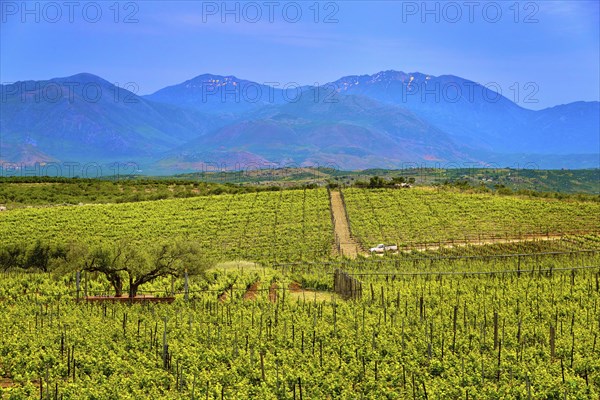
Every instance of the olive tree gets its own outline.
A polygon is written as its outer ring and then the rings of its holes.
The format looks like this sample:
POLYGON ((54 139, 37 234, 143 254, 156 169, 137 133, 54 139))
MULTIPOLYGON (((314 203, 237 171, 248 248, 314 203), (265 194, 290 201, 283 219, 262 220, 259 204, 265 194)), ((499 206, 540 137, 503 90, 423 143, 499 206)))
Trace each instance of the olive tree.
POLYGON ((125 270, 128 277, 129 285, 129 297, 135 297, 140 286, 161 277, 168 276, 181 277, 186 271, 195 274, 202 272, 206 266, 199 258, 199 251, 196 245, 180 240, 166 242, 161 242, 151 245, 137 253, 136 262, 129 264, 125 270))
POLYGON ((114 246, 104 245, 99 245, 92 247, 84 244, 76 243, 72 243, 69 247, 67 253, 67 264, 73 269, 91 272, 98 272, 103 274, 107 279, 113 288, 117 298, 123 296, 123 273, 129 263, 133 261, 134 254, 125 243, 119 242, 114 246))
POLYGON ((69 270, 73 269, 100 273, 105 276, 113 288, 117 298, 123 296, 125 283, 128 283, 128 297, 136 297, 140 286, 161 277, 170 276, 182 276, 186 270, 192 274, 200 273, 205 269, 206 263, 200 260, 197 246, 181 240, 171 240, 141 245, 123 241, 110 245, 98 245, 91 247, 83 244, 75 243, 69 246, 66 259, 69 270))

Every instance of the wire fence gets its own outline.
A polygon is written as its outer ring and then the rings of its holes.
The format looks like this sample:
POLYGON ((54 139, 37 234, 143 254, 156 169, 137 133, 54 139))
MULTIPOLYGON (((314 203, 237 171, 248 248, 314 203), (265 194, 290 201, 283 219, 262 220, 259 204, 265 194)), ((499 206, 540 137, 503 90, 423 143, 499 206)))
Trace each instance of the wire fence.
POLYGON ((355 273, 351 272, 346 274, 353 276, 433 276, 456 275, 460 276, 479 275, 490 275, 513 274, 521 274, 540 273, 549 272, 547 273, 557 272, 572 271, 590 269, 598 269, 600 273, 600 265, 595 266, 583 266, 560 268, 540 268, 528 270, 524 270, 520 269, 516 270, 477 271, 440 271, 436 272, 432 271, 420 272, 401 272, 397 271, 379 272, 367 272, 361 273, 359 272, 355 273))
POLYGON ((575 255, 580 254, 592 254, 599 253, 600 249, 587 249, 585 250, 557 251, 526 253, 515 253, 493 254, 472 255, 450 256, 422 257, 415 257, 411 255, 405 255, 404 257, 381 259, 361 259, 352 261, 344 260, 339 260, 319 262, 300 262, 278 263, 276 262, 269 265, 273 268, 281 268, 306 265, 319 265, 337 267, 352 264, 385 264, 412 261, 428 261, 463 260, 484 260, 510 258, 522 258, 548 256, 575 255))
MULTIPOLYGON (((191 299, 214 295, 215 299, 226 292, 233 298, 235 293, 274 293, 285 296, 285 292, 305 291, 333 292, 336 287, 335 273, 337 269, 346 276, 354 279, 374 277, 389 277, 448 276, 465 277, 505 275, 529 276, 583 270, 600 270, 599 248, 590 250, 554 251, 531 253, 422 257, 413 257, 381 259, 341 260, 321 262, 263 264, 263 271, 272 268, 283 276, 285 282, 307 282, 308 284, 293 290, 280 283, 276 286, 251 287, 250 282, 235 283, 220 287, 209 287, 192 277, 189 281, 181 279, 173 279, 160 289, 138 290, 137 297, 149 296, 159 298, 182 296, 186 299, 191 299), (506 263, 501 260, 511 260, 506 263)), ((28 271, 1 272, 0 276, 34 281, 40 277, 66 285, 65 291, 60 293, 42 293, 33 289, 33 284, 18 296, 31 298, 40 296, 62 298, 108 297, 115 298, 115 292, 109 287, 99 289, 90 283, 90 276, 81 274, 79 280, 50 273, 35 273, 28 271)), ((128 298, 129 293, 124 289, 122 298, 128 298)))

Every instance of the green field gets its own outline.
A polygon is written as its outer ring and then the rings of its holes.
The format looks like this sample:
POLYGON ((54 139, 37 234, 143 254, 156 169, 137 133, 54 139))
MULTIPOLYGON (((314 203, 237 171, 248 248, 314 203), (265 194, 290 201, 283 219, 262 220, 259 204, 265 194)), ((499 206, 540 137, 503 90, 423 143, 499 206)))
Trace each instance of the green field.
POLYGON ((352 232, 364 246, 370 247, 380 243, 395 243, 399 245, 447 243, 482 242, 492 239, 518 239, 555 234, 581 233, 600 232, 600 204, 593 202, 561 201, 556 200, 523 198, 512 196, 501 196, 486 194, 469 194, 447 190, 417 189, 406 190, 388 189, 367 190, 351 188, 343 190, 352 232))
POLYGON ((194 173, 163 177, 117 175, 96 179, 23 176, 0 176, 0 205, 10 209, 29 206, 136 202, 194 197, 227 193, 231 194, 305 187, 330 186, 348 187, 368 184, 371 178, 378 177, 388 182, 395 178, 403 177, 415 181, 415 185, 422 187, 435 186, 445 188, 452 187, 466 192, 473 191, 506 194, 516 194, 538 198, 574 199, 600 202, 600 169, 582 170, 489 169, 480 168, 440 169, 422 167, 400 170, 387 170, 375 169, 360 171, 342 171, 329 168, 290 168, 194 173))
POLYGON ((129 203, 16 209, 0 214, 0 233, 4 244, 29 244, 38 240, 58 245, 65 245, 72 241, 83 241, 90 244, 107 243, 124 240, 143 246, 158 239, 180 238, 199 244, 203 256, 211 260, 273 260, 290 261, 304 258, 315 259, 329 255, 332 244, 328 197, 326 189, 316 190, 299 190, 198 197, 193 198, 129 203))
MULTIPOLYGON (((312 291, 295 297, 286 289, 284 276, 270 269, 259 271, 216 270, 209 279, 192 281, 189 304, 180 295, 173 305, 133 306, 108 304, 88 306, 74 302, 74 281, 43 275, 5 275, 0 293, 0 327, 5 337, 0 345, 0 376, 9 377, 13 386, 2 391, 9 398, 39 398, 38 382, 42 379, 43 398, 101 399, 112 398, 193 398, 256 398, 273 399, 298 397, 301 389, 305 399, 342 398, 426 398, 476 398, 597 398, 600 393, 600 376, 598 268, 546 273, 551 264, 563 268, 581 266, 580 261, 599 261, 597 256, 548 258, 522 261, 523 274, 436 276, 361 276, 364 287, 363 300, 353 301, 313 299, 312 291), (255 300, 243 300, 246 286, 257 279, 264 283, 255 300), (277 303, 270 302, 265 289, 273 279, 279 283, 277 303), (237 282, 226 301, 218 301, 217 295, 232 282, 237 282), (162 353, 165 327, 170 365, 165 366, 162 353), (550 329, 554 329, 554 351, 550 345, 550 329), (545 271, 537 271, 540 262, 545 271)), ((475 271, 505 268, 501 264, 481 260, 470 262, 475 271)), ((420 273, 452 265, 452 261, 421 262, 420 273)), ((90 276, 90 289, 101 286, 99 281, 90 276)), ((154 289, 168 288, 168 282, 154 284, 154 289)), ((182 289, 180 280, 174 289, 182 289)))
MULTIPOLYGON (((72 241, 82 241, 90 243, 108 243, 124 240, 142 245, 158 238, 182 238, 199 244, 205 256, 212 260, 291 261, 320 259, 329 256, 333 240, 328 195, 326 189, 305 189, 221 195, 115 204, 22 208, 0 213, 0 232, 4 244, 29 245, 37 240, 58 245, 65 245, 72 241)), ((353 234, 366 249, 383 241, 400 245, 477 242, 493 239, 520 239, 562 234, 580 234, 600 231, 600 203, 569 200, 536 199, 486 194, 469 194, 447 190, 417 189, 405 190, 383 189, 368 190, 351 188, 343 191, 353 234)))
POLYGON ((143 285, 139 294, 176 297, 172 304, 87 303, 76 298, 113 294, 113 288, 103 273, 84 271, 77 291, 76 271, 85 267, 66 263, 59 250, 47 273, 38 272, 32 263, 0 273, 0 399, 415 399, 595 399, 600 397, 600 207, 596 201, 559 200, 423 188, 401 189, 342 189, 352 232, 363 248, 382 242, 402 244, 406 251, 382 256, 359 255, 355 260, 336 256, 328 192, 324 189, 266 191, 123 203, 18 208, 0 212, 0 262, 8 261, 11 249, 22 249, 28 257, 45 244, 56 250, 76 242, 107 246, 126 242, 136 249, 150 248, 155 242, 184 240, 198 244, 205 269, 189 278, 163 276, 143 285), (362 284, 362 296, 352 301, 334 292, 333 270, 344 269, 362 284))

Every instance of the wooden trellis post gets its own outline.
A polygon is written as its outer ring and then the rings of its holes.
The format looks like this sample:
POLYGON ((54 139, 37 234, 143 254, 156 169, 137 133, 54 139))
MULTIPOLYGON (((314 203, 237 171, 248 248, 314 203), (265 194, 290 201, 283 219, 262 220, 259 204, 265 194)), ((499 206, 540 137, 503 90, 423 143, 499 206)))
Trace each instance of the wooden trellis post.
POLYGON ((346 299, 356 299, 362 297, 362 283, 358 280, 347 273, 339 269, 335 269, 334 274, 334 292, 346 299))

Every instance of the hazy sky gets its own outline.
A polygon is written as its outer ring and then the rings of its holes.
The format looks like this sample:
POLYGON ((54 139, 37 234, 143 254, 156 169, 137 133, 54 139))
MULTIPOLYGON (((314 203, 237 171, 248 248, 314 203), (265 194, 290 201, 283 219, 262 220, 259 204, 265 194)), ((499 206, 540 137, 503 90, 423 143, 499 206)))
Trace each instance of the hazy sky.
POLYGON ((449 2, 395 1, 373 2, 351 1, 324 2, 260 1, 253 2, 169 1, 83 1, 29 2, 0 0, 0 79, 2 83, 31 79, 45 79, 89 72, 118 83, 136 82, 140 94, 147 94, 204 73, 231 75, 261 83, 270 82, 309 84, 329 82, 345 75, 370 74, 390 69, 435 75, 452 74, 484 84, 495 82, 505 96, 527 108, 537 109, 575 101, 600 100, 600 9, 598 1, 463 1, 449 2))

